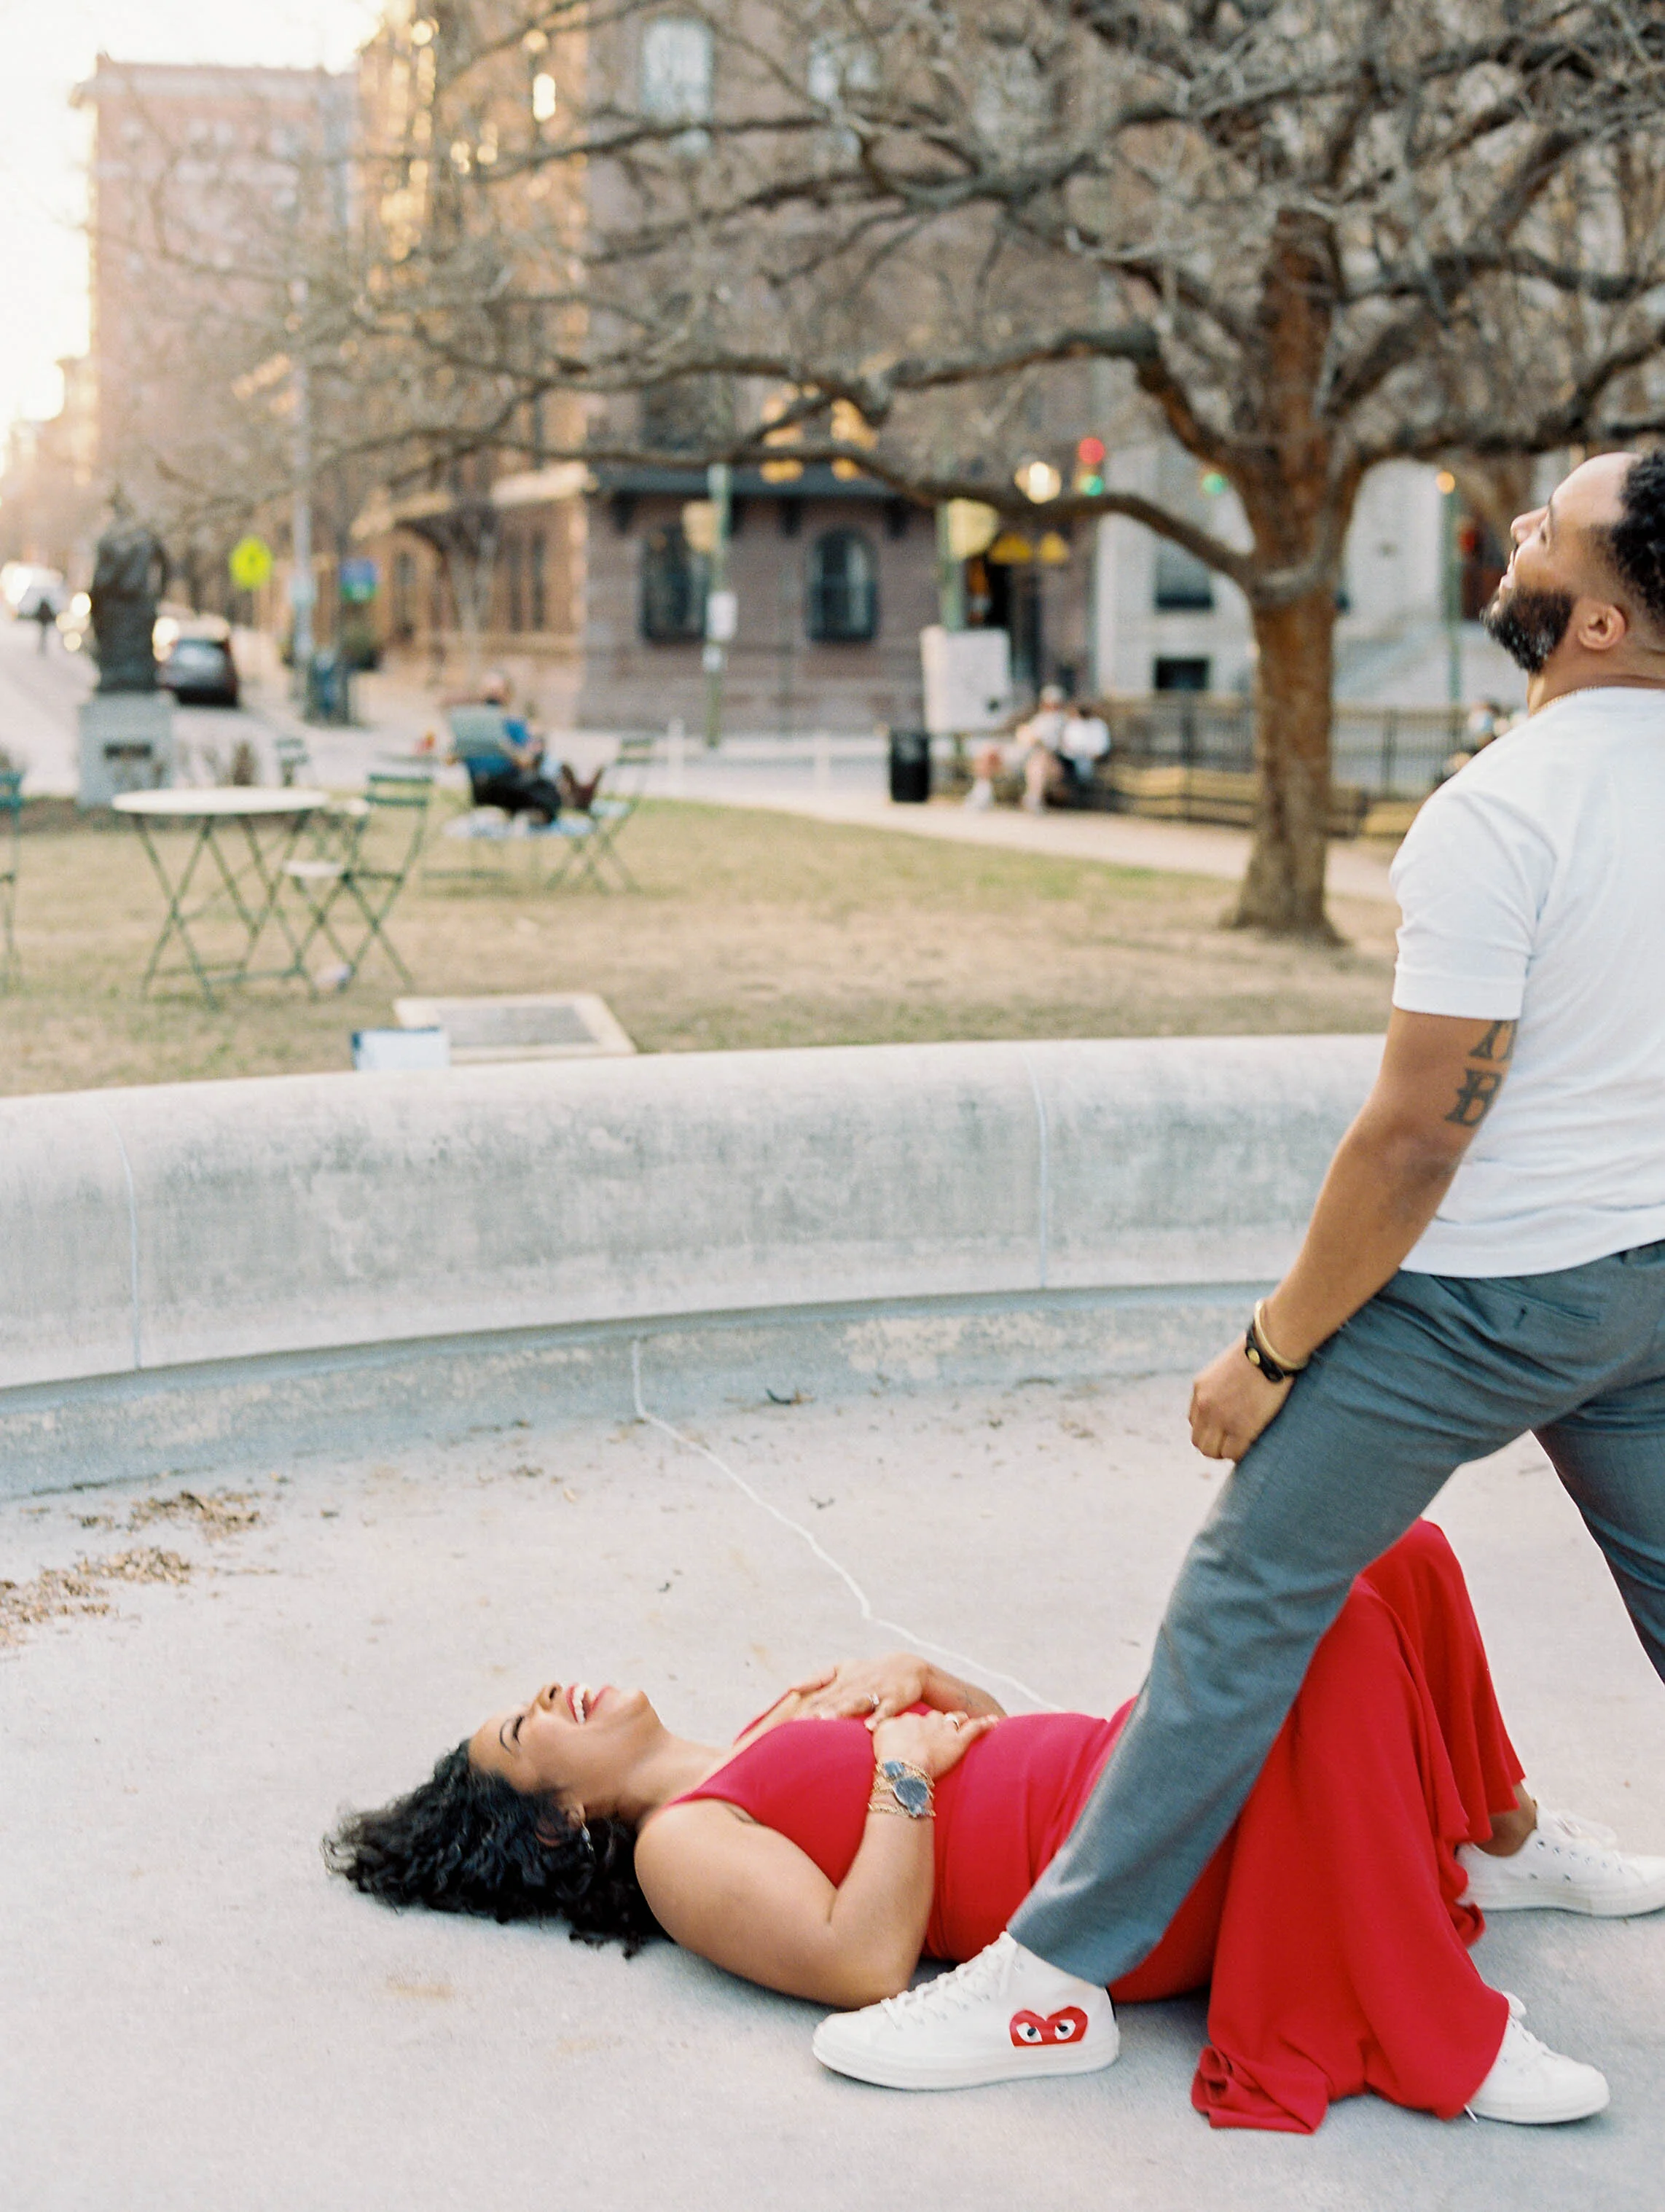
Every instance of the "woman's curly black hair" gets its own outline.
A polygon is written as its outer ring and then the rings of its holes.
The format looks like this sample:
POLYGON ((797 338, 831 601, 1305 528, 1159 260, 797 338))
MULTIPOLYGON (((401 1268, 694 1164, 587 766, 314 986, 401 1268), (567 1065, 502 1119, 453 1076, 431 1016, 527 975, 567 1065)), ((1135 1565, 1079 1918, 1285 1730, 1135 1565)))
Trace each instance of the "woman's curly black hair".
POLYGON ((616 1818, 574 1823, 552 1796, 523 1795, 504 1779, 473 1767, 466 1741, 439 1758, 430 1778, 386 1807, 346 1814, 321 1845, 326 1865, 362 1891, 396 1907, 412 1905, 494 1917, 500 1923, 556 1916, 568 1920, 574 1939, 596 1943, 619 1939, 630 1956, 660 1931, 635 1877, 633 1830, 616 1818))

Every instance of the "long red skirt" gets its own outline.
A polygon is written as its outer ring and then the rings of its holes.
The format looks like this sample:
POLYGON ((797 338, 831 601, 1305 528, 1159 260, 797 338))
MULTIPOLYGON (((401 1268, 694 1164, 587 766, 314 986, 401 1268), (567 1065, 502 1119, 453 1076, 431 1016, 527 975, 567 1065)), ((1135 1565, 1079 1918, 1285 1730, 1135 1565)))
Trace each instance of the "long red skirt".
POLYGON ((1507 2022, 1507 2000, 1482 1982, 1467 1952, 1485 1925, 1478 1910, 1456 1902, 1464 1885, 1455 1847, 1489 1837, 1492 1815, 1511 1808, 1523 1771, 1504 1726, 1461 1571, 1442 1531, 1424 1521, 1359 1577, 1343 1612, 1322 1643, 1244 1810, 1152 1954, 1111 1990, 1119 2001, 1170 1996, 1211 1981, 1208 2037, 1193 2084, 1193 2103, 1214 2125, 1312 2132, 1334 2100, 1368 2090, 1446 2118, 1458 2113, 1492 2068, 1507 2022))

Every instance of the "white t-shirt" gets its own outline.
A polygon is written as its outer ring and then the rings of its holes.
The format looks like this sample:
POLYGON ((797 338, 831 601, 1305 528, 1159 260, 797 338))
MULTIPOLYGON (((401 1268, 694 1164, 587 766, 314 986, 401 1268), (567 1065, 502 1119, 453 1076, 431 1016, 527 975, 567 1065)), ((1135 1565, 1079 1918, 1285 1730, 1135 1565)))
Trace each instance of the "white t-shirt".
POLYGON ((1014 734, 1018 746, 1054 749, 1066 721, 1065 711, 1062 708, 1043 707, 1018 727, 1014 734))
POLYGON ((1111 738, 1109 726, 1101 717, 1085 714, 1073 714, 1064 720, 1058 742, 1059 750, 1066 758, 1089 763, 1103 757, 1111 749, 1111 738))
POLYGON ((1505 1083, 1476 1133, 1435 1218, 1404 1263, 1412 1271, 1480 1277, 1557 1271, 1665 1237, 1665 689, 1599 688, 1566 694, 1497 739, 1426 800, 1395 860, 1391 880, 1403 913, 1392 1003, 1406 1011, 1520 1024, 1505 1083))

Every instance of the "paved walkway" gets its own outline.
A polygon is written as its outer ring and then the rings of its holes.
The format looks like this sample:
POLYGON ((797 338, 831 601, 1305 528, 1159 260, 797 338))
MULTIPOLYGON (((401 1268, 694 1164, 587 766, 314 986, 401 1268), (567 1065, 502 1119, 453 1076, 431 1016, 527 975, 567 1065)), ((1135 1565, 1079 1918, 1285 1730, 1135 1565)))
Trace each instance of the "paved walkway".
MULTIPOLYGON (((477 1722, 554 1674, 649 1686, 671 1725, 718 1743, 797 1672, 835 1655, 890 1648, 807 1548, 700 1460, 638 1424, 460 1432, 395 1455, 358 1438, 348 1460, 160 1474, 152 1484, 0 1506, 0 1578, 29 1586, 45 1568, 174 1554, 183 1582, 93 1581, 109 1613, 45 1620, 0 1657, 0 2012, 6 2202, 32 2212, 323 2212, 343 2204, 443 2212, 459 2205, 666 2203, 696 2212, 842 2212, 927 2201, 982 2212, 1039 2203, 1142 2212, 1383 2212, 1511 2202, 1655 2212, 1665 2155, 1665 1914, 1633 1924, 1517 1914, 1486 1934, 1477 1957, 1488 1980, 1521 1993, 1545 2036, 1608 2070, 1611 2112, 1569 2130, 1446 2124, 1362 2097, 1339 2107, 1314 2139, 1211 2132, 1187 2101, 1205 2016, 1199 1999, 1122 2009, 1123 2057, 1106 2075, 949 2097, 902 2097, 824 2075, 808 2051, 816 2009, 749 1988, 662 1944, 630 1962, 542 1929, 381 1910, 325 1876, 316 1842, 338 1809, 406 1788, 477 1722), (197 1500, 241 1492, 258 1521, 216 1539, 197 1500)), ((700 1435, 853 1570, 883 1612, 1072 1705, 1107 1711, 1138 1686, 1166 1585, 1214 1486, 1182 1442, 1183 1376, 1109 1386, 878 1393, 840 1404, 710 1404, 700 1435)), ((1547 1799, 1614 1822, 1638 1848, 1665 1848, 1665 1706, 1591 1544, 1530 1440, 1457 1477, 1437 1509, 1468 1570, 1510 1726, 1547 1799)))

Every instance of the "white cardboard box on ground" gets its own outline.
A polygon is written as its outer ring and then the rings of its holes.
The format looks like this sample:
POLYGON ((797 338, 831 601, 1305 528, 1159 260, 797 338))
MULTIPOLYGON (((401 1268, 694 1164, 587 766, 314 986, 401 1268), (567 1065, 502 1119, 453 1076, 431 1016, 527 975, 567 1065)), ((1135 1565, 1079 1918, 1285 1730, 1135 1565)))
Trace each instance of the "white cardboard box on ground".
POLYGON ((449 1033, 451 1061, 456 1065, 634 1054, 635 1048, 602 998, 594 994, 574 993, 434 999, 398 999, 394 1010, 402 1029, 415 1030, 439 1026, 449 1033))

